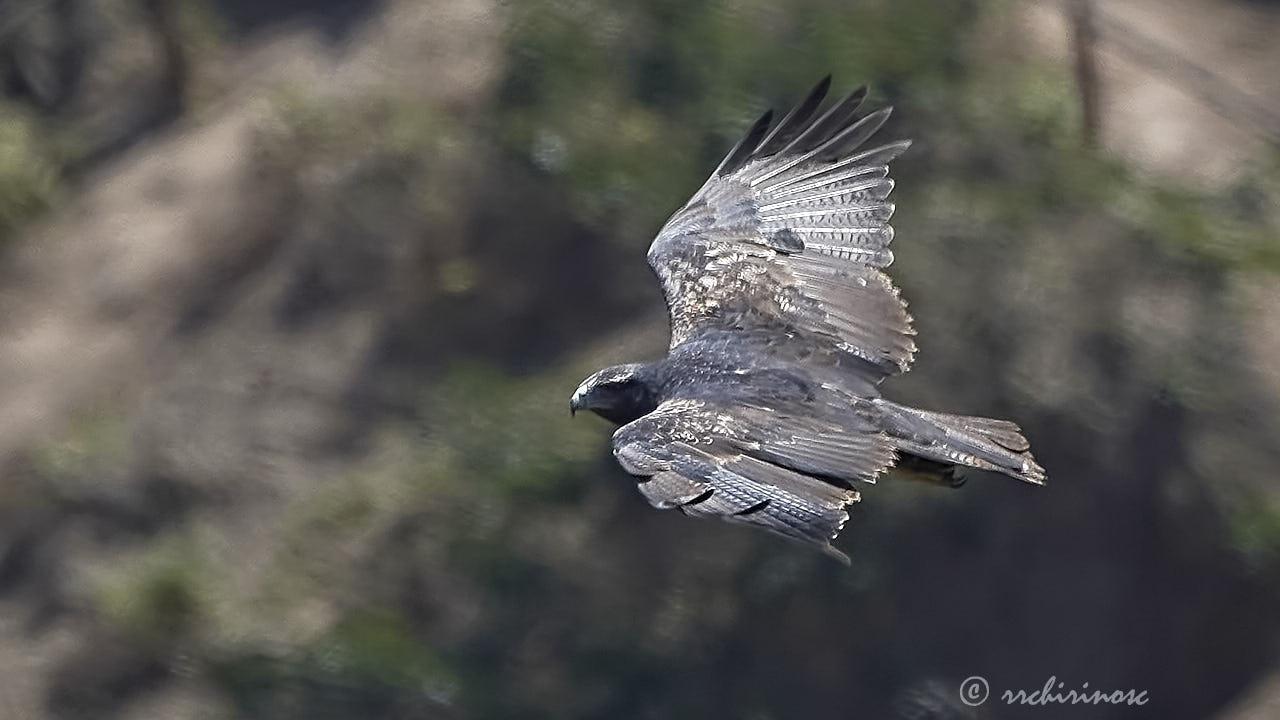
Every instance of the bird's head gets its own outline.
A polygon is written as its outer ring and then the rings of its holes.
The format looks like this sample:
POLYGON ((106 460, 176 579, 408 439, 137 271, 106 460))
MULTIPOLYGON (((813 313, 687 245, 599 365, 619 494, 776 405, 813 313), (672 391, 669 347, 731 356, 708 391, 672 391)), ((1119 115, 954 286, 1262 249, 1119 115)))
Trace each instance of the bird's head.
POLYGON ((609 367, 595 373, 582 382, 572 395, 570 401, 571 414, 581 410, 590 410, 619 425, 629 422, 651 412, 657 405, 656 399, 644 373, 646 366, 640 362, 609 367))

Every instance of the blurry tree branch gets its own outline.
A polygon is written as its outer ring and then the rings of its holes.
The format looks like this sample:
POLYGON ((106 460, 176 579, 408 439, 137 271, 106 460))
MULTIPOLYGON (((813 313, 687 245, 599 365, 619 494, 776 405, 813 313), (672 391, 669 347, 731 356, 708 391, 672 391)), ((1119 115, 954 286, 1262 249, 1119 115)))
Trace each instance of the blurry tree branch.
POLYGON ((143 0, 142 4, 152 30, 155 34, 163 56, 163 68, 160 80, 160 103, 165 106, 160 112, 181 113, 185 108, 188 85, 189 65, 182 38, 179 11, 171 0, 143 0))
MULTIPOLYGON (((1093 29, 1101 41, 1135 62, 1144 65, 1165 76, 1187 92, 1202 100, 1214 112, 1235 123, 1246 126, 1273 144, 1280 145, 1280 110, 1270 107, 1263 101, 1234 85, 1227 79, 1190 59, 1130 24, 1100 10, 1093 19, 1093 29)), ((1085 0, 1080 0, 1072 5, 1086 4, 1085 0)))
POLYGON ((1096 147, 1101 130, 1101 118, 1099 108, 1099 78, 1096 59, 1097 34, 1092 0, 1072 0, 1070 9, 1071 37, 1075 62, 1075 77, 1081 105, 1084 143, 1089 147, 1096 147))

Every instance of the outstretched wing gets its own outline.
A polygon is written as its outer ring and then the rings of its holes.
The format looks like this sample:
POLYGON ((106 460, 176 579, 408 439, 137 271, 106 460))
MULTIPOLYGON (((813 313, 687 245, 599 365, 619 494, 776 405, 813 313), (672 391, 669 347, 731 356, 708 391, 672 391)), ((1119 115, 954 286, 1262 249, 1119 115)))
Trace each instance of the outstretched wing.
POLYGON ((850 482, 856 479, 869 480, 896 459, 891 441, 855 409, 839 424, 810 417, 791 416, 779 410, 752 406, 724 407, 700 400, 673 400, 662 403, 655 411, 619 429, 613 437, 614 453, 622 467, 639 479, 638 488, 653 507, 678 508, 690 516, 715 516, 760 527, 813 546, 848 562, 846 557, 829 545, 848 519, 846 507, 860 499, 850 482))
POLYGON ((869 364, 868 375, 876 379, 906 370, 915 351, 910 318, 896 288, 880 269, 892 263, 890 219, 895 207, 886 200, 894 184, 888 176, 888 163, 908 148, 909 140, 858 150, 889 117, 889 107, 855 120, 866 88, 856 90, 814 119, 829 86, 829 76, 770 131, 771 112, 763 115, 688 203, 670 218, 649 249, 648 260, 661 281, 671 316, 671 347, 675 347, 704 328, 767 328, 812 335, 869 364))

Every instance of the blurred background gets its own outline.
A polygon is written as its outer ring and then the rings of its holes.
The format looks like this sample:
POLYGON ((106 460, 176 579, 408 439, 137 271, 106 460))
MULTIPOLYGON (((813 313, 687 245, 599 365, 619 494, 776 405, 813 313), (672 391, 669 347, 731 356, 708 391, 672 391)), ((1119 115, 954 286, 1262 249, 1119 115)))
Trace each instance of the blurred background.
POLYGON ((1280 717, 1280 7, 1264 0, 1135 0, 1091 3, 1020 0, 639 0, 630 4, 584 0, 0 0, 0 718, 150 720, 296 718, 1205 718, 1251 720, 1280 717), (643 256, 653 234, 765 106, 786 109, 829 71, 841 90, 869 81, 874 104, 898 108, 881 137, 917 140, 897 165, 896 278, 911 303, 922 350, 911 374, 887 382, 886 392, 907 404, 1018 420, 1052 478, 1044 490, 981 475, 957 491, 887 481, 866 489, 837 545, 853 558, 849 568, 764 534, 649 509, 610 455, 606 422, 565 412, 579 379, 604 364, 657 357, 666 349, 666 310, 643 256), (1147 707, 1007 707, 1000 691, 1041 688, 1050 677, 1077 687, 1147 690, 1147 707), (960 702, 959 681, 976 674, 988 678, 993 698, 973 709, 960 702))

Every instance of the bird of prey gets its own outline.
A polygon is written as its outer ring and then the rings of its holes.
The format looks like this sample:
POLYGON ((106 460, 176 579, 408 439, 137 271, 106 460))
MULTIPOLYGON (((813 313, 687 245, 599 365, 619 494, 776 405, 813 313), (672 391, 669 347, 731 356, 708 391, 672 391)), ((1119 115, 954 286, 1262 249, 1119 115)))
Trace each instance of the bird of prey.
POLYGON ((906 372, 916 351, 911 320, 898 291, 883 270, 893 262, 889 163, 909 147, 909 140, 864 147, 889 116, 890 107, 858 117, 867 88, 861 87, 818 114, 831 82, 829 75, 771 129, 772 112, 764 113, 686 205, 670 216, 646 254, 660 282, 669 309, 671 336, 668 356, 656 362, 618 365, 592 374, 572 393, 570 411, 588 409, 620 426, 613 435, 613 452, 650 504, 699 517, 713 516, 761 527, 848 561, 831 543, 848 518, 847 507, 859 500, 856 481, 870 482, 892 466, 957 485, 956 468, 979 468, 1040 485, 1047 479, 1018 426, 1008 421, 935 412, 908 407, 883 398, 878 387, 885 377, 906 372))

